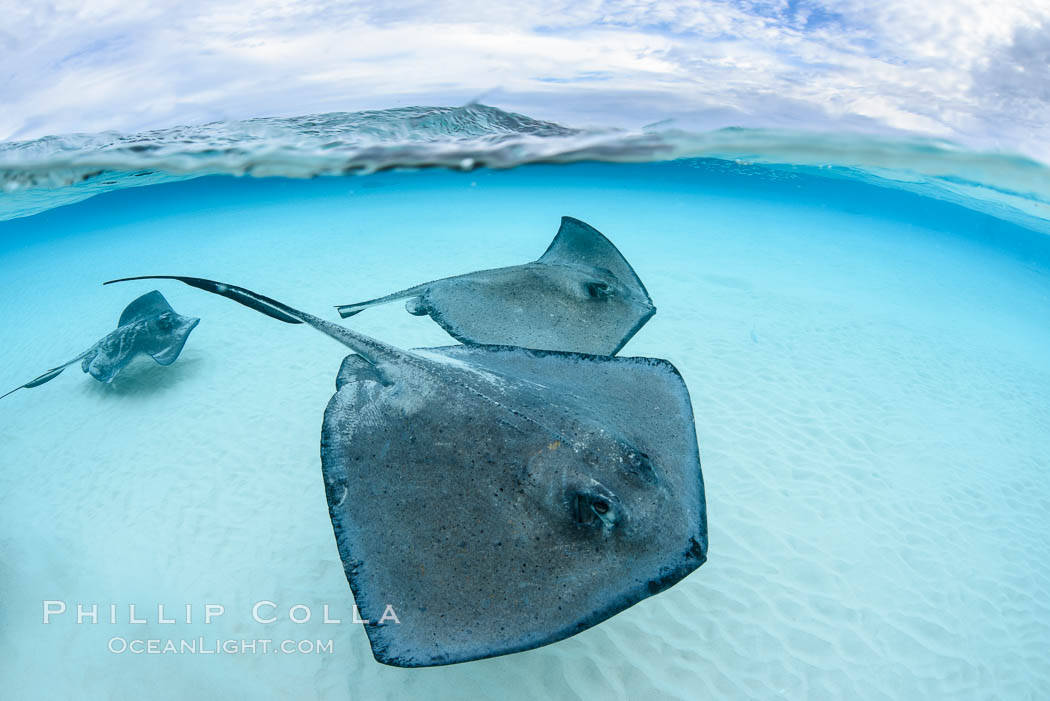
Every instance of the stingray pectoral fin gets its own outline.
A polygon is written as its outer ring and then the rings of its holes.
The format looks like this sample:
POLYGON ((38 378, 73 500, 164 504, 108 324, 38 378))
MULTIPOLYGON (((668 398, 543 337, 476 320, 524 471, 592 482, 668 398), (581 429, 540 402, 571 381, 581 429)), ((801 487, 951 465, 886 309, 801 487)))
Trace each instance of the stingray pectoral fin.
POLYGON ((402 350, 339 325, 293 308, 278 301, 241 287, 207 279, 192 277, 160 275, 162 276, 137 276, 108 281, 102 284, 140 280, 163 279, 175 280, 208 292, 226 297, 254 310, 281 321, 293 324, 304 323, 322 332, 355 351, 373 365, 377 365, 381 362, 399 362, 412 355, 402 350))
POLYGON ((71 363, 76 361, 70 361, 70 362, 47 371, 38 377, 23 385, 15 388, 0 396, 0 400, 21 389, 25 389, 37 387, 48 382, 56 377, 63 372, 66 367, 71 363))
POLYGON ((118 327, 138 321, 155 317, 167 312, 174 311, 159 291, 153 290, 131 302, 124 310, 118 322, 118 327))
POLYGON ((178 316, 177 324, 171 333, 167 345, 158 350, 149 354, 161 367, 173 364, 181 354, 190 334, 200 322, 200 318, 178 316))
POLYGON ((612 242, 596 229, 583 221, 569 216, 563 216, 559 230, 549 247, 537 261, 541 263, 561 265, 587 265, 608 270, 622 282, 647 301, 651 301, 646 289, 630 264, 612 242))
MULTIPOLYGON (((363 302, 337 306, 336 308, 341 318, 348 318, 361 312, 370 307, 375 306, 402 299, 421 297, 432 283, 428 282, 387 295, 363 302)), ((415 315, 420 315, 424 312, 415 315)))
POLYGON ((371 381, 383 384, 388 384, 387 378, 373 365, 359 355, 353 353, 344 358, 336 378, 336 391, 340 390, 344 385, 352 383, 371 381))
POLYGON ((173 344, 158 352, 150 355, 156 363, 162 366, 167 366, 173 364, 180 354, 185 342, 173 344))

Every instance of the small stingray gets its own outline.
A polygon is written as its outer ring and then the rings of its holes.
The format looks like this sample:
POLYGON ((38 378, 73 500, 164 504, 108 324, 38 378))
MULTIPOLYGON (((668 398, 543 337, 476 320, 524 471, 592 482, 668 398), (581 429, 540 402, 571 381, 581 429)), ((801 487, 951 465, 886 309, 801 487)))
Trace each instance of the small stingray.
POLYGON ((101 382, 109 383, 139 354, 149 355, 161 366, 171 365, 179 356, 190 333, 199 324, 199 319, 180 315, 173 310, 160 292, 155 290, 136 299, 127 306, 120 317, 117 328, 80 355, 69 361, 48 371, 31 381, 0 396, 0 400, 20 389, 37 387, 57 377, 69 365, 81 360, 82 370, 101 382))
POLYGON ((372 306, 407 298, 406 309, 413 315, 428 315, 457 340, 467 344, 496 344, 614 356, 656 311, 643 284, 625 258, 605 236, 582 221, 566 216, 548 250, 536 261, 522 265, 479 271, 429 282, 365 302, 336 307, 344 319, 372 306))
POLYGON ((497 346, 456 346, 405 351, 239 287, 197 278, 164 276, 231 299, 283 322, 308 324, 356 351, 344 360, 322 425, 321 460, 329 511, 345 572, 362 615, 376 660, 405 668, 449 664, 531 649, 569 637, 678 582, 706 561, 707 531, 704 492, 690 400, 681 376, 669 361, 650 358, 623 358, 497 346), (382 619, 390 606, 400 622, 382 619))

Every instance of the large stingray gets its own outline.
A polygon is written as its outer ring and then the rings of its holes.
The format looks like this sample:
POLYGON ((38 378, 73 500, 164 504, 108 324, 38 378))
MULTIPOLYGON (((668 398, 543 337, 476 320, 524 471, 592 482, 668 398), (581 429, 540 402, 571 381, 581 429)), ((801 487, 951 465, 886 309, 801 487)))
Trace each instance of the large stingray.
POLYGON ((136 299, 125 308, 118 322, 118 327, 84 352, 66 363, 51 369, 29 382, 0 396, 0 400, 20 389, 37 387, 55 378, 69 365, 81 360, 82 370, 103 383, 109 383, 137 356, 143 354, 150 355, 161 366, 171 365, 178 358, 190 333, 199 324, 199 319, 177 314, 159 291, 154 290, 136 299))
POLYGON ((336 307, 344 319, 371 306, 407 298, 406 310, 415 315, 428 315, 456 339, 466 344, 500 344, 614 356, 656 311, 643 284, 625 258, 605 236, 582 221, 566 216, 548 250, 536 261, 522 265, 479 271, 425 283, 377 299, 336 307))
POLYGON ((357 352, 344 360, 322 425, 321 460, 329 509, 342 562, 378 662, 408 667, 450 664, 530 649, 569 637, 678 582, 706 560, 707 534, 704 492, 689 396, 679 372, 666 360, 538 351, 502 346, 458 346, 405 351, 239 287, 198 278, 168 277, 226 297, 284 322, 309 324, 357 352), (388 605, 400 621, 383 621, 388 605))

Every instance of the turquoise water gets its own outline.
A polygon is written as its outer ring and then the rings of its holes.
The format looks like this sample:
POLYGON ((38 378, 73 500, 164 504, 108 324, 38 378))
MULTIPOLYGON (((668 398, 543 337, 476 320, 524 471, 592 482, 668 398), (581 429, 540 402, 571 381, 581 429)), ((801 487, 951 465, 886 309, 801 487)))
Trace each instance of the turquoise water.
MULTIPOLYGON (((122 151, 109 172, 80 140, 60 168, 53 153, 8 169, 5 213, 26 215, 0 222, 0 389, 11 388, 74 356, 110 330, 129 299, 157 287, 181 313, 203 318, 177 363, 167 368, 142 361, 106 386, 72 369, 45 386, 19 392, 0 403, 4 469, 0 473, 0 671, 14 698, 268 697, 379 698, 772 697, 801 698, 1040 698, 1050 692, 1045 650, 1050 648, 1050 354, 1050 244, 1044 212, 1046 173, 1037 164, 926 145, 879 145, 879 158, 845 137, 750 141, 751 158, 679 158, 667 161, 623 146, 651 136, 599 136, 609 151, 555 158, 542 140, 582 138, 567 134, 471 134, 467 151, 444 124, 426 143, 428 161, 460 168, 299 179, 286 177, 348 168, 324 165, 301 141, 287 151, 316 168, 290 173, 285 155, 244 179, 247 147, 195 168, 153 165, 142 188, 122 151), (334 320, 332 305, 365 299, 437 277, 533 260, 544 251, 564 214, 584 219, 613 240, 645 283, 659 311, 620 354, 667 358, 679 368, 691 392, 708 499, 710 561, 676 586, 573 638, 525 653, 444 668, 401 670, 374 663, 364 633, 349 621, 352 600, 332 538, 317 454, 320 422, 344 348, 313 332, 281 324, 196 290, 160 281, 101 287, 105 279, 142 274, 194 275, 233 282, 334 320), (106 649, 112 638, 191 638, 333 640, 331 654, 131 655, 106 649), (494 170, 461 163, 510 144, 515 155, 494 170), (277 603, 277 623, 256 624, 250 607, 263 599, 277 603), (100 623, 75 623, 75 604, 100 604, 100 623), (70 612, 42 624, 43 600, 68 601, 70 612), (295 625, 286 613, 296 603, 312 608, 311 622, 295 625), (206 603, 224 604, 227 613, 206 625, 201 619, 206 603), (157 622, 157 603, 179 612, 175 625, 157 622), (137 604, 148 623, 129 623, 127 604, 137 604), (342 624, 322 623, 326 603, 342 624)), ((429 319, 409 316, 395 303, 343 322, 401 347, 445 345, 450 338, 429 319)))

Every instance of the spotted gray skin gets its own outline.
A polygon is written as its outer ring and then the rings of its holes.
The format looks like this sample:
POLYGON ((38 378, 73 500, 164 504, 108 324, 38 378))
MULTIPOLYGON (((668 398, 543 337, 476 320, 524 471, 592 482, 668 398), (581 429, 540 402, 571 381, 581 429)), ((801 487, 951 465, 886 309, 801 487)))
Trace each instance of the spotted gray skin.
POLYGON ((230 298, 282 321, 308 324, 356 351, 344 361, 322 425, 321 458, 329 510, 342 562, 377 660, 395 666, 416 667, 457 663, 534 648, 569 637, 676 583, 706 561, 707 531, 704 492, 690 400, 681 376, 668 361, 650 358, 623 358, 494 346, 460 346, 404 351, 239 287, 196 278, 175 279, 230 298), (380 623, 389 605, 401 621, 380 623))
POLYGON ((541 259, 527 264, 475 272, 425 283, 377 299, 336 307, 344 319, 378 304, 407 298, 406 309, 414 315, 428 315, 456 339, 466 344, 497 344, 614 356, 656 311, 645 288, 629 263, 607 238, 591 226, 573 217, 564 217, 557 235, 541 259))
POLYGON ((118 327, 77 357, 44 373, 31 381, 2 395, 1 399, 20 389, 37 387, 55 378, 68 366, 79 361, 83 371, 103 383, 109 383, 136 357, 143 354, 151 356, 159 365, 166 366, 172 364, 179 356, 190 333, 199 323, 200 319, 179 315, 173 310, 159 291, 154 290, 138 298, 126 307, 119 320, 118 327))

